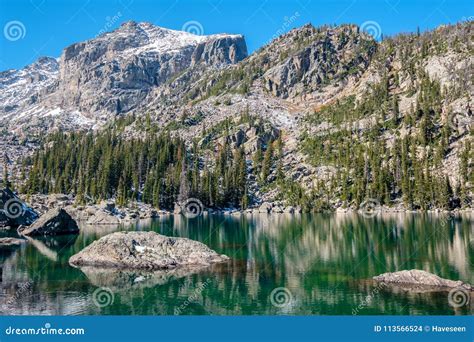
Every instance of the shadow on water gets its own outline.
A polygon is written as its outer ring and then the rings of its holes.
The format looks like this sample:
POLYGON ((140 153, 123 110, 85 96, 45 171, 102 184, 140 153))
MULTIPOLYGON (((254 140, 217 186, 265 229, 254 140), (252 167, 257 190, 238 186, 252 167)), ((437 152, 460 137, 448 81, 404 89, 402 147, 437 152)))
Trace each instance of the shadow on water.
POLYGON ((444 315, 473 313, 472 302, 456 309, 449 304, 447 291, 409 291, 405 289, 382 287, 371 280, 374 275, 406 269, 422 269, 446 278, 474 283, 474 236, 472 215, 447 219, 441 215, 403 214, 386 214, 371 219, 351 214, 263 215, 206 215, 192 219, 172 215, 126 227, 120 226, 82 226, 80 235, 35 239, 12 251, 0 251, 2 272, 0 312, 10 314, 129 314, 144 315, 201 314, 252 315, 257 314, 336 315, 341 314, 444 315), (151 230, 164 235, 186 237, 205 243, 218 252, 232 257, 227 264, 201 269, 149 272, 85 269, 70 267, 68 258, 99 238, 118 230, 151 230), (109 293, 105 305, 96 299, 101 288, 109 293))

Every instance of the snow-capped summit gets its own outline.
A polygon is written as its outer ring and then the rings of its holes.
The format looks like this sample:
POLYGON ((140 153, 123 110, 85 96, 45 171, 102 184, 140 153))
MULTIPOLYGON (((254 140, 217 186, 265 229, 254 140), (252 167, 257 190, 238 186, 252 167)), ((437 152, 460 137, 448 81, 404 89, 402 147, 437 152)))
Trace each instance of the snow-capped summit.
POLYGON ((0 73, 0 123, 4 126, 15 125, 15 129, 25 126, 29 126, 39 118, 42 127, 49 127, 48 118, 54 117, 54 127, 61 126, 60 121, 64 118, 69 123, 86 124, 90 126, 92 122, 106 121, 116 114, 137 110, 152 91, 188 69, 204 65, 208 68, 219 68, 239 62, 247 56, 247 49, 243 36, 223 34, 205 36, 162 28, 149 23, 139 23, 130 21, 123 24, 117 29, 87 41, 76 43, 64 49, 61 57, 57 59, 45 57, 20 70, 10 70, 0 73))
POLYGON ((49 57, 41 57, 34 63, 19 70, 8 70, 0 73, 0 120, 14 114, 17 110, 34 104, 41 100, 42 96, 45 96, 56 81, 59 74, 59 65, 56 59, 49 57))

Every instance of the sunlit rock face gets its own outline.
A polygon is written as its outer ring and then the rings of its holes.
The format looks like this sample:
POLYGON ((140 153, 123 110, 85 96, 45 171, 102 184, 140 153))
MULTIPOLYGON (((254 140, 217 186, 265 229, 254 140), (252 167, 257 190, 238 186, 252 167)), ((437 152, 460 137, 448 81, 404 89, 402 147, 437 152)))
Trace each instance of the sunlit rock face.
POLYGON ((247 48, 243 35, 219 34, 205 36, 162 28, 148 23, 139 23, 131 21, 125 23, 114 31, 105 33, 93 39, 77 43, 65 48, 59 58, 42 57, 34 63, 22 69, 0 72, 0 122, 6 127, 12 125, 19 136, 26 132, 30 135, 59 128, 68 129, 87 129, 99 126, 116 115, 142 109, 153 97, 147 98, 153 90, 163 85, 186 70, 205 68, 211 70, 216 70, 238 62, 247 57, 247 48))
POLYGON ((216 263, 221 263, 230 259, 227 256, 218 254, 202 243, 188 239, 163 236, 154 232, 118 232, 106 236, 94 242, 78 253, 72 256, 69 261, 71 265, 79 267, 84 266, 91 266, 111 268, 137 269, 148 270, 156 270, 171 269, 180 267, 207 266, 216 263))

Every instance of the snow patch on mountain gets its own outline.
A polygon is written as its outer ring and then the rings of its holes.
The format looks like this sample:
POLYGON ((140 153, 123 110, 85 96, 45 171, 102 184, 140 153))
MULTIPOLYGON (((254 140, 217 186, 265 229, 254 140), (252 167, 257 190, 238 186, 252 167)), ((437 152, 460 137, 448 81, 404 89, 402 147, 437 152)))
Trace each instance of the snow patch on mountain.
POLYGON ((53 86, 58 79, 59 71, 59 64, 55 58, 47 57, 42 57, 32 64, 20 70, 8 70, 0 73, 0 118, 9 116, 9 113, 15 113, 18 108, 38 102, 41 97, 47 93, 49 87, 53 86))

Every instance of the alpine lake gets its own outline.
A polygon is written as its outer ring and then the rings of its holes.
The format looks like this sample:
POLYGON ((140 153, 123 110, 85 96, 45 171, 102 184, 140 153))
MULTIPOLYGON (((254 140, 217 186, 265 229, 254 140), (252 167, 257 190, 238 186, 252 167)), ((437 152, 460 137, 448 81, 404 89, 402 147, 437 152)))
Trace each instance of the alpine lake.
MULTIPOLYGON (((472 315, 474 311, 472 296, 463 306, 451 304, 448 291, 415 291, 377 283, 371 278, 382 273, 411 269, 422 269, 446 278, 474 284, 474 228, 472 215, 451 216, 435 214, 384 213, 370 218, 355 214, 268 214, 241 215, 209 214, 194 218, 171 215, 126 226, 99 226, 81 225, 80 235, 29 239, 28 243, 14 249, 1 251, 0 314, 5 315, 472 315), (140 271, 111 270, 107 272, 89 272, 70 266, 68 262, 69 258, 100 237, 118 230, 154 231, 167 236, 185 237, 203 242, 216 251, 231 258, 229 262, 186 273, 175 272, 152 274, 140 271)), ((1 231, 0 237, 15 236, 15 232, 1 231)))

